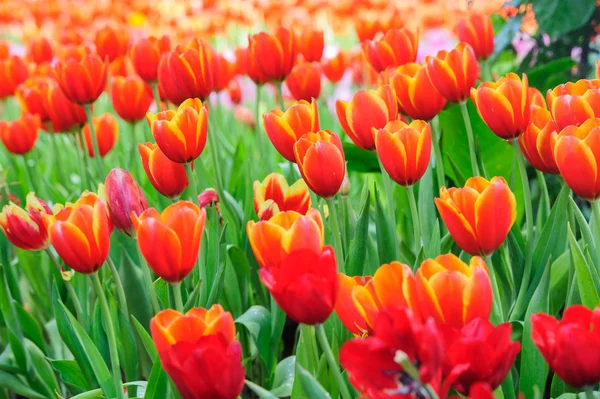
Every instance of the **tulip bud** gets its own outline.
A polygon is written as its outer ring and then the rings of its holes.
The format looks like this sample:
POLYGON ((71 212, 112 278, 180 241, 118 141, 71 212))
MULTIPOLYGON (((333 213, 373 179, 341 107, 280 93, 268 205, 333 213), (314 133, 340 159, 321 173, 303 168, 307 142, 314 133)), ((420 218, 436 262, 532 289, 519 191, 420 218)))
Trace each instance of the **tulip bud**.
POLYGON ((351 182, 348 175, 347 165, 346 168, 343 181, 339 191, 339 193, 342 197, 346 197, 350 194, 351 186, 351 182))
POLYGON ((48 234, 42 219, 43 214, 52 214, 51 210, 45 202, 35 196, 33 192, 27 195, 27 203, 24 210, 15 204, 9 196, 11 202, 7 205, 5 205, 0 213, 0 228, 12 244, 20 248, 27 250, 40 250, 44 249, 48 246, 49 242, 48 234))
POLYGON ((205 190, 199 195, 198 196, 198 201, 200 208, 211 207, 212 207, 213 204, 218 205, 219 199, 218 193, 213 188, 209 188, 205 190))
POLYGON ((108 214, 114 226, 120 231, 130 236, 135 235, 131 214, 133 212, 137 215, 141 214, 148 206, 147 200, 139 186, 135 180, 128 171, 118 168, 114 168, 109 173, 105 181, 105 187, 106 203, 108 214))

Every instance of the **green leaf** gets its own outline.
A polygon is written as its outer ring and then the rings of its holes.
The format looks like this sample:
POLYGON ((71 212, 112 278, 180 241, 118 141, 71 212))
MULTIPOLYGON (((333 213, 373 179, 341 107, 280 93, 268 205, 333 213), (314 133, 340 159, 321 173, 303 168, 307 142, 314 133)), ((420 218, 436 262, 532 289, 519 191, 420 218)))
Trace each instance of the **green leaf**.
POLYGON ((236 323, 245 327, 250 334, 258 350, 260 357, 267 363, 270 355, 271 327, 271 315, 268 309, 261 306, 256 305, 251 307, 243 314, 235 320, 236 323))
POLYGON ((248 296, 248 289, 250 278, 251 273, 251 269, 250 264, 243 250, 236 246, 227 246, 227 253, 232 265, 235 269, 235 273, 238 280, 240 295, 244 302, 248 296))
POLYGON ((431 236, 437 224, 437 213, 434 201, 435 196, 433 178, 433 169, 430 165, 425 173, 419 182, 418 195, 418 212, 420 223, 420 229, 424 247, 429 249, 431 236))
POLYGON ((138 376, 138 361, 137 346, 134 334, 131 326, 128 321, 126 316, 119 310, 117 310, 118 324, 118 340, 120 364, 125 374, 125 381, 135 380, 138 376))
POLYGON ((60 376, 62 381, 68 386, 69 390, 72 394, 76 394, 91 390, 77 362, 73 360, 50 360, 53 367, 60 376))
POLYGON ((278 363, 275 370, 271 393, 279 397, 288 397, 291 395, 294 382, 296 360, 296 356, 289 356, 278 363))
POLYGON ((297 364, 296 367, 296 373, 307 398, 314 399, 331 399, 331 396, 329 394, 310 373, 297 364))
POLYGON ((558 257, 552 264, 551 271, 550 294, 550 314, 558 314, 559 310, 565 305, 568 289, 569 267, 570 269, 571 258, 570 251, 566 251, 558 257))
POLYGON ((47 353, 47 349, 42 328, 36 319, 19 304, 13 301, 19 322, 22 327, 23 332, 25 337, 29 339, 34 343, 45 353, 47 353))
POLYGON ((37 347, 34 343, 26 339, 24 343, 25 348, 29 354, 29 358, 31 363, 32 373, 36 374, 46 387, 49 392, 59 392, 60 390, 59 384, 51 364, 49 363, 41 349, 37 347))
POLYGON ((586 259, 573 234, 570 227, 568 227, 569 241, 571 252, 572 261, 575 268, 578 288, 581 298, 582 304, 590 309, 594 309, 600 302, 600 298, 598 292, 598 287, 600 286, 600 282, 595 268, 590 266, 586 259))
POLYGON ((160 278, 158 278, 153 282, 153 286, 157 294, 159 301, 161 302, 162 308, 168 308, 169 302, 169 286, 167 282, 160 278))
POLYGON ((596 5, 596 0, 571 0, 567 1, 561 0, 532 0, 533 8, 540 30, 550 35, 559 35, 571 32, 587 24, 594 12, 596 5))
POLYGON ((261 399, 276 399, 277 397, 276 395, 271 392, 270 392, 256 384, 248 380, 246 382, 246 386, 253 392, 261 399))
MULTIPOLYGON (((119 242, 123 247, 121 252, 120 271, 128 305, 129 312, 144 325, 148 327, 150 319, 153 315, 150 300, 140 300, 140 298, 148 298, 147 287, 144 283, 143 270, 138 266, 135 263, 129 255, 129 253, 137 255, 136 242, 123 234, 118 234, 119 242)), ((145 265, 143 267, 149 267, 145 265)))
POLYGON ((152 338, 148 332, 140 323, 135 317, 132 317, 132 321, 135 329, 150 359, 154 359, 157 355, 156 347, 152 338))
POLYGON ((569 57, 565 57, 547 62, 530 69, 528 65, 524 67, 527 74, 529 86, 537 88, 543 93, 559 84, 564 83, 570 76, 570 70, 577 64, 569 57))
MULTIPOLYGON (((133 382, 124 383, 123 386, 128 388, 128 393, 131 394, 132 393, 136 396, 129 396, 135 398, 142 398, 142 393, 145 392, 148 384, 146 381, 135 381, 133 382)), ((104 399, 104 395, 100 389, 96 389, 86 392, 82 393, 71 398, 72 399, 104 399)))
POLYGON ((593 261, 592 263, 596 265, 600 265, 600 260, 599 256, 591 229, 583 214, 575 202, 572 197, 569 197, 569 210, 575 217, 578 226, 581 232, 583 240, 586 244, 588 246, 590 255, 593 261))
POLYGON ((159 359, 155 356, 152 369, 149 377, 145 395, 144 397, 148 399, 161 398, 167 398, 167 394, 169 386, 169 380, 167 375, 163 368, 159 359))
POLYGON ((429 241, 429 244, 426 256, 429 258, 436 258, 439 254, 443 253, 441 249, 441 244, 440 227, 438 219, 436 217, 433 230, 432 235, 429 241))
POLYGON ((393 238, 394 231, 385 209, 382 204, 380 196, 376 185, 374 186, 375 206, 375 212, 374 216, 376 228, 377 245, 377 249, 379 257, 379 264, 388 263, 397 259, 397 250, 392 243, 396 242, 393 238))
POLYGON ((344 142, 342 145, 343 146, 344 154, 347 164, 348 171, 367 172, 371 173, 380 171, 380 168, 376 153, 373 151, 364 150, 353 144, 344 142))
POLYGON ((348 257, 346 265, 346 273, 350 276, 362 275, 364 267, 366 263, 367 247, 369 236, 368 231, 369 227, 370 209, 370 191, 367 190, 366 195, 362 204, 361 209, 356 226, 354 236, 349 246, 348 257))
POLYGON ((34 399, 47 399, 46 397, 38 393, 25 384, 22 380, 15 376, 4 371, 0 371, 0 387, 6 389, 10 392, 27 398, 34 399))

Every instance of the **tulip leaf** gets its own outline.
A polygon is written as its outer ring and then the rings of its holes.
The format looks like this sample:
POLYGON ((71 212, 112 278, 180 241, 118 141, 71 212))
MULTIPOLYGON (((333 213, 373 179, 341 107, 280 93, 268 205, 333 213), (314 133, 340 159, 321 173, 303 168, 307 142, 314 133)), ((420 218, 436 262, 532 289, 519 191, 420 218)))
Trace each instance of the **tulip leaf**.
POLYGON ((377 245, 377 249, 379 257, 379 264, 388 263, 397 259, 397 248, 392 244, 396 241, 392 238, 395 232, 388 217, 385 209, 382 204, 380 196, 376 185, 374 186, 375 206, 375 212, 374 216, 376 228, 377 245))
POLYGON ((40 348, 28 339, 25 339, 24 346, 28 353, 32 369, 32 373, 35 373, 37 378, 46 386, 46 391, 51 392, 59 392, 60 390, 59 383, 52 367, 50 363, 40 348))
POLYGON ((261 399, 276 399, 279 397, 278 396, 258 385, 248 380, 246 380, 246 386, 253 392, 261 399))
POLYGON ((316 399, 331 399, 331 397, 327 391, 321 386, 314 376, 300 366, 301 365, 296 364, 296 375, 299 380, 307 398, 316 399))
MULTIPOLYGON (((242 302, 245 302, 248 295, 248 287, 250 279, 251 273, 251 267, 249 262, 243 250, 236 246, 231 245, 227 247, 227 253, 232 265, 235 269, 235 273, 237 277, 239 290, 242 302)), ((242 307, 246 309, 246 306, 242 307)))
POLYGON ((559 35, 571 32, 587 24, 596 9, 596 0, 571 0, 567 1, 561 0, 532 0, 533 10, 535 14, 540 30, 552 36, 559 35))
POLYGON ((590 309, 594 309, 600 302, 598 291, 600 284, 600 282, 595 268, 590 265, 586 260, 583 252, 576 240, 569 225, 568 230, 572 261, 576 272, 577 284, 581 298, 582 304, 590 309))
POLYGON ((69 389, 72 394, 76 394, 84 392, 90 389, 85 377, 76 361, 72 360, 50 360, 52 366, 61 377, 61 379, 69 389))
POLYGON ((19 304, 13 301, 19 322, 22 327, 24 337, 29 339, 39 348, 46 354, 47 350, 46 343, 44 339, 44 334, 42 328, 37 320, 19 304))
POLYGON ((119 310, 117 310, 118 332, 118 341, 120 364, 124 371, 127 381, 135 380, 137 378, 138 370, 138 357, 136 340, 131 326, 125 315, 119 310))
POLYGON ((132 316, 132 321, 135 329, 143 345, 146 352, 151 359, 153 359, 157 356, 157 352, 156 347, 152 338, 145 328, 144 328, 136 318, 132 316))
POLYGON ((578 226, 581 232, 583 240, 586 244, 589 249, 590 256, 592 257, 592 265, 600 265, 600 260, 592 231, 583 214, 575 202, 572 197, 569 197, 569 212, 574 215, 578 226))
POLYGON ((267 363, 270 355, 271 333, 271 313, 266 308, 256 305, 251 307, 243 314, 236 319, 235 322, 245 327, 250 334, 261 358, 267 363))
POLYGON ((349 172, 352 171, 363 172, 367 173, 380 172, 380 167, 377 158, 376 152, 362 149, 351 143, 344 142, 343 144, 344 155, 347 162, 347 168, 349 172))
POLYGON ((289 356, 278 363, 275 370, 272 387, 270 392, 278 397, 288 397, 291 395, 294 382, 296 363, 296 356, 289 356))
POLYGON ((148 265, 137 266, 128 253, 136 254, 134 256, 139 256, 135 247, 136 242, 123 234, 119 233, 121 238, 119 242, 122 246, 119 270, 121 275, 129 311, 141 324, 147 328, 153 313, 150 300, 139 300, 139 298, 148 298, 147 288, 144 284, 144 280, 142 267, 148 268, 148 265))
POLYGON ((0 370, 0 388, 6 389, 11 393, 24 397, 32 399, 47 399, 45 396, 40 394, 33 390, 28 386, 20 379, 14 375, 0 370))
POLYGON ((362 275, 364 272, 364 267, 366 263, 367 248, 369 237, 368 230, 369 226, 370 210, 371 203, 370 200, 371 196, 369 190, 367 190, 366 195, 362 203, 360 212, 356 226, 354 236, 350 244, 348 254, 348 258, 346 262, 346 273, 350 276, 362 275))
POLYGON ((420 229, 423 246, 427 249, 429 248, 433 231, 437 223, 437 212, 434 201, 434 198, 437 193, 434 192, 433 169, 431 165, 430 165, 419 182, 417 206, 420 224, 420 229))
POLYGON ((566 251, 557 258, 552 264, 551 271, 550 294, 550 314, 558 314, 559 310, 565 305, 568 291, 569 274, 569 270, 571 262, 571 258, 570 251, 566 251))
POLYGON ((548 90, 570 79, 570 72, 577 63, 569 57, 564 57, 540 64, 531 69, 524 66, 523 68, 527 75, 529 86, 534 87, 544 93, 548 90))
POLYGON ((157 398, 166 398, 168 397, 167 393, 169 388, 169 379, 161 364, 158 356, 154 358, 152 369, 148 378, 148 382, 144 398, 152 399, 157 398))

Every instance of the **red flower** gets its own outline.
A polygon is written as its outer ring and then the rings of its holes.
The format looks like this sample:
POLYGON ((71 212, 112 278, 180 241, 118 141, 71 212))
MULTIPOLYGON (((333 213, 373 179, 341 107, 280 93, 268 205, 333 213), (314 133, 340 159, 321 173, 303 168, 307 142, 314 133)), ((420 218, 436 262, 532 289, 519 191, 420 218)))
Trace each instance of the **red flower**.
POLYGON ((391 29, 378 41, 374 41, 368 40, 361 45, 366 58, 377 72, 381 72, 390 67, 397 67, 416 60, 418 44, 418 34, 406 28, 400 29, 391 29))
POLYGON ((321 90, 321 79, 322 71, 320 65, 317 63, 309 63, 303 62, 295 66, 284 82, 295 100, 299 101, 301 100, 310 101, 319 97, 321 90))
POLYGON ((0 99, 13 95, 17 87, 27 79, 29 74, 26 65, 22 59, 14 54, 4 59, 0 58, 0 99))
POLYGON ((111 98, 113 107, 119 116, 126 121, 133 122, 143 120, 153 100, 152 94, 150 88, 141 78, 136 75, 132 75, 128 77, 117 76, 111 79, 111 98))
POLYGON ((130 55, 136 73, 146 82, 156 82, 158 79, 158 68, 162 53, 170 51, 171 46, 169 36, 164 35, 160 38, 150 37, 142 39, 135 43, 131 46, 130 55))
POLYGON ((135 180, 128 171, 119 168, 115 168, 110 171, 105 180, 105 185, 106 205, 108 214, 115 227, 122 232, 130 236, 134 235, 135 231, 132 220, 131 211, 138 215, 142 213, 148 206, 147 200, 139 186, 135 180))
POLYGON ((125 29, 116 29, 109 26, 105 26, 98 31, 95 38, 95 42, 96 50, 101 59, 107 59, 110 63, 123 55, 127 52, 129 41, 129 32, 125 29))
POLYGON ((79 60, 72 58, 65 61, 58 61, 54 67, 54 76, 67 98, 73 102, 79 104, 91 104, 101 95, 106 85, 108 66, 105 62, 96 55, 85 55, 79 60))
POLYGON ((250 69, 255 67, 259 75, 266 81, 282 81, 290 72, 293 66, 296 56, 294 36, 287 28, 279 27, 273 35, 263 32, 259 33, 249 37, 249 47, 248 51, 249 65, 250 69))
POLYGON ((16 120, 8 122, 4 121, 0 121, 0 139, 4 144, 7 150, 13 154, 17 154, 20 155, 25 154, 32 150, 37 140, 38 132, 41 124, 39 115, 29 114, 23 114, 16 120))
POLYGON ((49 244, 49 239, 47 230, 43 222, 42 214, 46 214, 51 215, 52 213, 47 204, 30 192, 27 196, 25 209, 20 208, 9 196, 10 203, 4 206, 0 215, 0 228, 12 244, 25 250, 31 250, 35 251, 45 249, 49 244))

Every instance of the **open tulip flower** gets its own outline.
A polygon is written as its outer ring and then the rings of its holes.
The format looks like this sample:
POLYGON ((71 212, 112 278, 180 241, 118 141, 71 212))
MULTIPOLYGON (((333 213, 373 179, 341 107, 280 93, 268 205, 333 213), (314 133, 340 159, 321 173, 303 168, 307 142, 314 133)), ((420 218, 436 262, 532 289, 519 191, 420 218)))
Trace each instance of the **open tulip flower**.
POLYGON ((524 156, 533 167, 544 173, 559 174, 554 155, 554 151, 559 131, 558 126, 547 109, 537 106, 531 106, 531 120, 524 132, 519 137, 519 144, 524 156))
POLYGON ((437 89, 448 101, 455 102, 462 102, 468 99, 471 89, 475 86, 479 72, 479 68, 475 54, 472 47, 466 43, 461 42, 453 50, 449 51, 442 50, 434 57, 429 57, 426 59, 427 73, 432 83, 437 89))
POLYGON ((390 83, 395 93, 398 103, 399 111, 414 119, 430 120, 441 112, 446 104, 446 99, 442 96, 431 82, 427 74, 426 67, 416 63, 408 63, 391 71, 390 83))
POLYGON ((282 211, 294 211, 303 215, 307 213, 311 205, 310 192, 304 180, 300 179, 290 186, 283 175, 275 173, 271 173, 261 182, 255 181, 253 186, 254 196, 254 208, 256 213, 260 220, 268 220, 274 215, 282 211))
POLYGON ((546 98, 550 112, 557 125, 562 129, 570 125, 580 125, 590 118, 600 117, 600 80, 596 79, 592 80, 583 79, 576 82, 571 82, 562 84, 547 92, 546 98))
POLYGON ((88 54, 79 59, 71 58, 64 61, 57 61, 54 66, 54 76, 67 98, 71 101, 77 104, 91 104, 101 95, 105 88, 107 79, 108 67, 104 60, 93 54, 88 54))
POLYGON ((51 215, 52 211, 45 202, 30 192, 27 196, 25 210, 12 202, 4 206, 0 215, 0 228, 12 244, 22 249, 34 251, 42 250, 48 247, 49 243, 49 239, 47 230, 43 222, 43 214, 51 215))
POLYGON ((381 72, 390 67, 397 67, 411 62, 415 62, 417 56, 418 42, 418 33, 403 27, 402 29, 390 29, 379 41, 369 40, 362 43, 362 48, 365 55, 369 62, 377 72, 381 72))
POLYGON ((458 37, 460 41, 468 43, 473 49, 478 60, 479 59, 486 59, 491 56, 494 51, 494 30, 492 24, 491 16, 487 13, 471 12, 469 15, 459 21, 457 25, 458 37))

